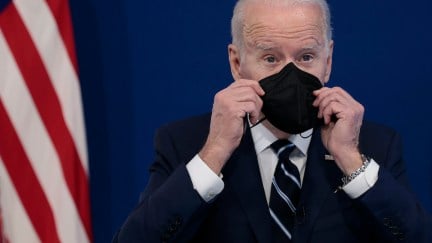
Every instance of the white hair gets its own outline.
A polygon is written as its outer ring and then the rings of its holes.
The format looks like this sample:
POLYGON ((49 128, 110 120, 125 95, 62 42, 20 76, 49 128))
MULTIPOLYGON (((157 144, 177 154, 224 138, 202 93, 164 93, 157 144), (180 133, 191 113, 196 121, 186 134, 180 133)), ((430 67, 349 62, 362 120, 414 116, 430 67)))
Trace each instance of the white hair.
POLYGON ((231 22, 231 26, 232 42, 235 46, 241 47, 243 43, 243 35, 242 35, 244 24, 244 13, 245 7, 247 3, 256 2, 261 2, 269 4, 282 4, 305 3, 309 3, 319 5, 322 11, 324 29, 325 33, 326 41, 332 40, 332 34, 331 17, 329 8, 328 4, 326 0, 238 0, 235 6, 231 22))

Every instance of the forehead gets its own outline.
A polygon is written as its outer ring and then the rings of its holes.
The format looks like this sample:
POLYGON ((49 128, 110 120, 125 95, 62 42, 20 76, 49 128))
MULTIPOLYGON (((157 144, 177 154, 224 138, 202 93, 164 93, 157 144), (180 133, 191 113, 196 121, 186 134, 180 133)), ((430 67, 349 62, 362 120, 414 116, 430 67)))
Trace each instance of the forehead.
POLYGON ((243 37, 246 42, 255 46, 262 48, 273 42, 293 43, 308 42, 314 41, 318 45, 322 45, 324 41, 324 19, 319 5, 309 3, 277 5, 272 5, 264 3, 252 3, 245 7, 244 16, 243 37))

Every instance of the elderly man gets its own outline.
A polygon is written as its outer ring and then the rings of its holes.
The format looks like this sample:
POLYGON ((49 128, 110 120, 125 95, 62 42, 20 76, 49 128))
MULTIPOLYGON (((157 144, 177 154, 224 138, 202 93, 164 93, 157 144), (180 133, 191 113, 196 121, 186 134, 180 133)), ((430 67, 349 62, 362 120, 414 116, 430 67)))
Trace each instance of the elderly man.
POLYGON ((151 168, 150 180, 139 203, 116 236, 113 242, 361 242, 430 242, 431 220, 408 190, 399 137, 390 129, 363 121, 364 108, 343 89, 323 87, 328 81, 331 72, 333 45, 328 6, 324 0, 239 0, 235 8, 232 23, 233 43, 228 46, 229 60, 234 82, 215 96, 212 114, 193 118, 166 126, 159 130, 156 137, 156 159, 151 168))

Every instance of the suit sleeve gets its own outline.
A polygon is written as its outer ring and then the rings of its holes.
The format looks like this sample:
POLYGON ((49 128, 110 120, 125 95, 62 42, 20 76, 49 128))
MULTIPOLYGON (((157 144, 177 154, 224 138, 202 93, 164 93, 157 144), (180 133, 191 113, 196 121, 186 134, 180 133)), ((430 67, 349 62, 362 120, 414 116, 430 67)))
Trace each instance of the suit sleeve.
POLYGON ((193 237, 205 216, 209 205, 203 201, 199 195, 194 189, 190 178, 186 168, 187 161, 180 161, 174 145, 168 133, 164 129, 160 129, 157 133, 155 137, 156 159, 150 169, 150 175, 149 182, 141 197, 139 204, 129 216, 115 238, 114 242, 124 243, 145 242, 187 242, 193 237))
POLYGON ((432 242, 431 234, 432 226, 431 217, 422 207, 411 192, 409 188, 406 172, 402 156, 401 138, 395 133, 388 149, 385 161, 381 162, 377 181, 374 186, 358 199, 361 204, 367 208, 378 222, 378 227, 377 231, 386 242, 432 242))

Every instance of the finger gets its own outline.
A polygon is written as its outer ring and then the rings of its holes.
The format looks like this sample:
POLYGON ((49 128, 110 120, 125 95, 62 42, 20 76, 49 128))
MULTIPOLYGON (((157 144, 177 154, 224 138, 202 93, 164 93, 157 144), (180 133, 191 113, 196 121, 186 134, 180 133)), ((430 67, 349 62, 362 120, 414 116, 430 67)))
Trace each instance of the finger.
POLYGON ((254 101, 261 100, 261 98, 260 97, 252 87, 241 87, 237 88, 234 88, 229 91, 227 91, 232 100, 241 102, 244 101, 254 101))
POLYGON ((252 124, 254 124, 258 122, 260 118, 261 114, 261 110, 263 105, 263 103, 261 99, 259 99, 256 103, 255 101, 255 106, 256 106, 253 112, 249 113, 250 115, 250 117, 249 117, 252 124))
POLYGON ((345 99, 343 97, 336 93, 334 93, 332 94, 327 96, 322 99, 319 104, 317 104, 320 112, 333 102, 337 102, 343 104, 343 105, 347 105, 347 103, 345 99))
POLYGON ((242 110, 249 114, 249 120, 254 124, 258 121, 261 115, 261 109, 263 104, 261 99, 259 99, 255 101, 240 102, 239 104, 241 104, 243 108, 242 110))
POLYGON ((228 91, 227 89, 227 93, 229 93, 231 99, 238 102, 248 102, 246 101, 258 103, 257 104, 261 109, 263 102, 261 98, 255 91, 252 87, 248 86, 244 86, 240 87, 235 87, 228 91))
POLYGON ((242 79, 240 79, 231 84, 233 88, 244 87, 250 87, 254 89, 256 93, 260 96, 262 96, 266 93, 265 92, 260 85, 258 81, 252 80, 242 79))
POLYGON ((242 103, 238 103, 235 109, 236 110, 235 113, 239 117, 243 118, 247 115, 245 114, 249 114, 251 120, 254 121, 258 118, 260 111, 259 107, 258 106, 255 102, 240 102, 242 103))
MULTIPOLYGON (((237 111, 239 104, 244 103, 254 103, 257 108, 255 110, 253 116, 257 116, 263 104, 262 100, 251 87, 244 87, 240 88, 228 88, 219 92, 215 96, 214 103, 214 107, 222 110, 226 110, 227 113, 232 114, 238 115, 237 111)), ((245 111, 249 113, 251 111, 247 110, 245 111)), ((240 114, 243 116, 245 114, 240 114)))
POLYGON ((323 109, 321 113, 321 117, 324 118, 324 122, 327 126, 332 120, 331 118, 334 114, 339 120, 340 118, 344 108, 344 106, 339 103, 335 102, 331 102, 328 106, 323 109))
POLYGON ((329 90, 331 88, 327 87, 323 87, 314 91, 313 92, 314 95, 317 96, 321 93, 325 91, 325 90, 329 90))
POLYGON ((316 96, 316 98, 313 103, 313 106, 317 107, 325 97, 326 97, 332 93, 332 90, 329 88, 325 87, 323 88, 319 89, 321 90, 314 91, 314 93, 316 96))
POLYGON ((331 96, 337 95, 339 97, 339 101, 343 103, 347 103, 350 102, 355 101, 346 91, 339 87, 336 87, 332 88, 323 88, 318 92, 316 94, 317 97, 313 103, 314 106, 319 106, 323 99, 325 99, 331 96))
POLYGON ((334 88, 333 88, 335 93, 333 94, 338 96, 338 102, 347 107, 348 114, 352 114, 351 113, 355 114, 359 113, 363 114, 364 110, 363 106, 356 100, 347 92, 341 88, 340 87, 336 87, 334 88))
POLYGON ((333 91, 343 97, 348 101, 355 101, 353 97, 346 91, 343 88, 339 87, 335 87, 331 89, 335 90, 333 91))

